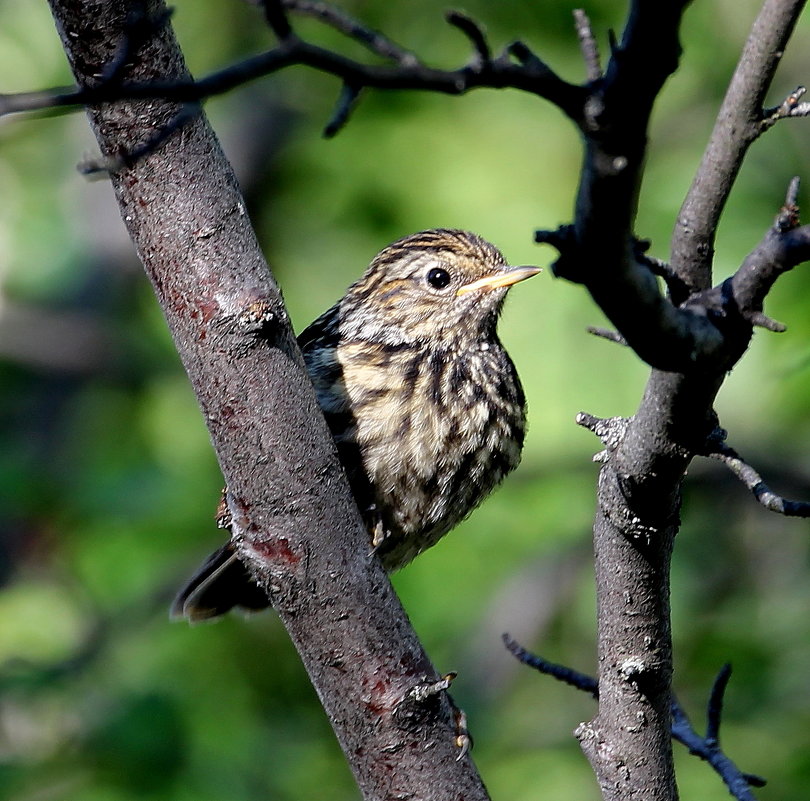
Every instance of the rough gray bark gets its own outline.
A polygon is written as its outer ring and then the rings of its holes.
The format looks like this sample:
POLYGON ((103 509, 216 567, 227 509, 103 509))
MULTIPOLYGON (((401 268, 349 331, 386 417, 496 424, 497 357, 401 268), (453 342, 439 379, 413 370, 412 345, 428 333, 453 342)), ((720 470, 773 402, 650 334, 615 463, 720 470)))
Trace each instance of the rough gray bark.
POLYGON ((672 652, 669 606, 670 557, 679 522, 680 486, 692 457, 705 451, 717 423, 712 405, 725 377, 746 350, 754 323, 763 324, 762 303, 776 276, 808 257, 808 228, 799 228, 790 198, 772 230, 731 279, 711 290, 711 262, 704 246, 709 231, 712 235, 756 123, 762 120, 761 101, 802 4, 787 0, 767 0, 737 71, 719 125, 686 205, 687 213, 699 216, 677 234, 672 253, 681 255, 667 298, 662 296, 632 240, 636 197, 642 173, 647 118, 657 92, 678 61, 678 20, 686 3, 674 0, 657 4, 640 0, 633 5, 622 42, 606 72, 604 86, 595 85, 591 105, 600 111, 591 130, 583 130, 587 145, 574 226, 549 237, 562 250, 558 273, 583 283, 626 340, 653 369, 637 413, 628 421, 582 421, 601 436, 607 447, 598 487, 598 510, 594 526, 599 632, 599 709, 595 719, 579 727, 577 734, 595 772, 605 801, 647 799, 674 801, 677 797, 670 745, 672 652), (732 156, 713 162, 718 137, 732 156), (743 116, 749 125, 728 128, 728 119, 732 113, 743 116), (791 230, 803 241, 793 251, 783 236, 791 230), (683 269, 684 252, 688 252, 690 270, 683 269), (663 14, 667 25, 657 27, 663 14))
MULTIPOLYGON (((366 798, 484 799, 488 796, 469 757, 457 761, 455 721, 444 692, 419 702, 408 696, 412 689, 440 679, 419 643, 381 567, 369 555, 369 544, 291 332, 279 292, 262 257, 231 170, 203 116, 193 119, 146 157, 113 173, 112 180, 122 215, 162 307, 181 358, 196 393, 229 489, 240 546, 292 637, 366 798)), ((134 4, 123 0, 50 0, 53 14, 77 81, 82 85, 95 83, 120 44, 126 16, 134 4)), ((103 154, 113 161, 154 136, 177 113, 177 107, 162 100, 109 103, 88 112, 103 154)), ((121 78, 144 81, 186 78, 182 56, 168 26, 132 54, 121 78)), ((162 13, 163 5, 153 1, 149 12, 162 13)))

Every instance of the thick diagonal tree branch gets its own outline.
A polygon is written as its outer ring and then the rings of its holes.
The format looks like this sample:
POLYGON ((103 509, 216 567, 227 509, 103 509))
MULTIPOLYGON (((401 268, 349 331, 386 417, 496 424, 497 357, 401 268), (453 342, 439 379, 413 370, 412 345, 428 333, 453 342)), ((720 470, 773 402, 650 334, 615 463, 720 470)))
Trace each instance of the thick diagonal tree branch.
MULTIPOLYGON (((430 787, 434 798, 486 799, 486 794, 470 758, 457 761, 455 722, 444 692, 414 701, 413 689, 441 681, 424 653, 379 564, 369 557, 368 541, 292 335, 282 301, 258 247, 233 174, 204 118, 198 117, 145 158, 114 173, 112 181, 124 220, 148 273, 201 406, 228 486, 241 548, 295 643, 367 799, 423 797, 424 787, 430 787)), ((88 86, 114 57, 130 4, 122 0, 52 0, 51 7, 79 86, 88 86)), ((172 119, 178 108, 165 100, 91 107, 89 117, 105 158, 133 149, 172 119)), ((127 82, 188 82, 181 54, 169 27, 161 27, 127 60, 127 82)), ((150 15, 166 13, 162 3, 150 3, 150 15)))

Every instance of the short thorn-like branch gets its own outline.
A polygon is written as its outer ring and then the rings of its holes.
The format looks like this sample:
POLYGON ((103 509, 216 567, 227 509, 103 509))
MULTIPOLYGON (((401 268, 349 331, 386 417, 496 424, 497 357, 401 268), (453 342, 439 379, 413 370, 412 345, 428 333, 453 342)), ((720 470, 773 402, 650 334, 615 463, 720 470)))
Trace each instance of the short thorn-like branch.
POLYGON ((781 232, 786 232, 797 228, 800 224, 798 197, 800 186, 800 177, 794 176, 789 183, 786 195, 785 201, 774 223, 774 228, 781 232))
POLYGON ((761 312, 750 312, 745 315, 747 319, 752 326, 759 327, 775 333, 783 333, 788 330, 785 324, 771 318, 761 312))
MULTIPOLYGON (((750 787, 763 787, 766 781, 758 776, 741 772, 737 767, 722 751, 719 744, 719 735, 723 698, 731 672, 730 666, 725 665, 715 679, 708 704, 707 716, 708 721, 706 738, 698 735, 678 701, 673 697, 670 708, 672 717, 671 732, 673 738, 687 747, 690 753, 707 762, 720 777, 733 797, 739 801, 756 801, 750 787)), ((553 663, 527 651, 508 635, 504 634, 502 638, 507 649, 521 662, 544 674, 585 692, 598 700, 599 694, 598 683, 595 678, 567 667, 553 663)))
POLYGON ((522 65, 531 65, 535 67, 545 67, 544 63, 524 42, 517 40, 509 44, 505 50, 505 55, 514 58, 522 65))
POLYGON ((570 225, 562 225, 554 230, 549 230, 543 229, 535 231, 534 238, 535 242, 539 244, 548 244, 555 248, 561 252, 570 247, 574 242, 574 228, 570 225))
POLYGON ((763 132, 780 120, 789 118, 804 117, 810 115, 810 103, 806 102, 800 102, 802 97, 806 94, 807 90, 804 86, 799 86, 795 91, 788 95, 780 105, 763 111, 760 127, 763 132))
POLYGON ((457 11, 449 11, 446 16, 447 22, 457 28, 467 36, 473 46, 476 55, 473 63, 473 67, 480 68, 489 63, 491 59, 491 51, 484 32, 477 22, 467 15, 457 11))
POLYGON ((577 247, 576 232, 573 225, 565 224, 553 230, 542 229, 535 231, 534 237, 535 243, 551 245, 559 252, 559 256, 551 265, 552 273, 557 277, 563 276, 573 281, 581 281, 581 266, 577 258, 577 247))
POLYGON ((719 731, 721 723, 724 697, 732 671, 730 663, 726 663, 720 670, 715 678, 711 691, 707 707, 707 725, 705 739, 707 743, 719 744, 719 731))
POLYGON ((397 44, 384 35, 366 26, 342 10, 319 0, 282 0, 284 7, 293 12, 316 18, 346 36, 360 43, 370 51, 384 58, 403 66, 416 66, 419 62, 417 57, 411 52, 397 44))
MULTIPOLYGON (((599 418, 584 412, 579 412, 575 419, 576 423, 592 432, 601 440, 608 452, 613 451, 620 445, 626 433, 630 420, 622 417, 599 418)), ((604 461, 600 457, 599 461, 604 461)))
POLYGON ((586 330, 593 335, 623 346, 627 346, 627 341, 617 332, 613 330, 594 326, 588 326, 586 330))
POLYGON ((325 127, 323 132, 324 138, 332 138, 345 126, 358 102, 361 94, 361 88, 348 83, 343 83, 333 115, 325 127))
POLYGON ((131 166, 143 158, 155 152, 174 134, 199 116, 202 107, 197 103, 189 103, 183 105, 174 117, 145 141, 125 152, 120 152, 113 157, 93 159, 88 159, 79 163, 76 168, 83 175, 90 177, 96 176, 101 173, 114 174, 127 167, 131 166))
POLYGON ((415 686, 409 691, 408 696, 409 699, 418 703, 422 703, 429 698, 448 690, 453 681, 458 675, 454 672, 450 672, 441 678, 439 681, 422 683, 415 686))
POLYGON ((727 466, 743 483, 752 493, 758 502, 768 510, 787 516, 810 517, 810 503, 806 502, 788 500, 773 492, 765 483, 755 469, 745 462, 739 454, 732 448, 722 443, 713 442, 705 456, 719 461, 727 466))
POLYGON ((728 298, 733 301, 734 310, 750 325, 756 325, 778 333, 785 330, 785 325, 767 317, 762 310, 765 299, 778 277, 810 258, 810 225, 800 225, 798 201, 799 179, 795 177, 790 181, 786 194, 786 198, 771 226, 755 249, 748 255, 734 275, 727 282, 729 291, 728 298))
POLYGON ((598 45, 591 26, 590 20, 583 9, 575 9, 573 13, 575 22, 575 27, 581 51, 586 66, 588 82, 594 82, 603 77, 603 73, 598 45))
POLYGON ((650 256, 647 252, 651 244, 649 240, 633 239, 634 254, 637 261, 647 267, 651 273, 663 279, 669 293, 670 299, 674 306, 678 306, 686 300, 691 292, 689 288, 666 261, 650 256))
POLYGON ((284 9, 284 4, 279 0, 261 0, 261 4, 264 14, 266 22, 276 35, 280 41, 290 40, 294 35, 292 29, 284 9))

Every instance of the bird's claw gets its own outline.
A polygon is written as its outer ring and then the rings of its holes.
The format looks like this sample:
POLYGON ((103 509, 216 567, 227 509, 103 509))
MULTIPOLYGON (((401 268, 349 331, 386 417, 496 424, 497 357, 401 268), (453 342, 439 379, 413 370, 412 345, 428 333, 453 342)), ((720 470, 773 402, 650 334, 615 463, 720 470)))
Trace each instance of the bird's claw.
MULTIPOLYGON (((452 699, 447 696, 453 711, 456 730, 454 741, 459 750, 456 761, 460 761, 468 754, 472 747, 473 741, 467 726, 467 714, 455 704, 452 699)), ((428 682, 417 685, 410 690, 408 697, 415 702, 420 703, 435 695, 447 691, 453 681, 457 676, 457 672, 449 672, 436 682, 428 682)))
POLYGON ((232 519, 230 510, 228 504, 228 488, 224 487, 220 496, 215 515, 215 519, 217 528, 222 529, 230 530, 232 525, 232 519))
POLYGON ((378 517, 374 526, 372 536, 372 547, 369 553, 369 556, 376 554, 381 545, 391 536, 391 532, 384 527, 382 519, 378 517))
POLYGON ((459 750, 456 761, 460 761, 468 754, 472 747, 473 743, 472 738, 467 727, 467 717, 465 712, 453 704, 456 727, 456 733, 455 742, 459 750))
POLYGON ((372 548, 375 550, 383 543, 389 534, 384 527, 381 519, 378 519, 375 525, 372 540, 372 548))

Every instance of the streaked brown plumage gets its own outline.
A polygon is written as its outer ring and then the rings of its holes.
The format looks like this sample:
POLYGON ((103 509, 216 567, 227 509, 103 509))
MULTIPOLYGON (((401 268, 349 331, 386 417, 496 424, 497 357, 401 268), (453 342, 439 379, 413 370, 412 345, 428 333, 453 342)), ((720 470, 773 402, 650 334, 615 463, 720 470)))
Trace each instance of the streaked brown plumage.
MULTIPOLYGON (((497 321, 508 287, 539 272, 536 267, 508 267, 498 249, 472 233, 438 228, 403 238, 381 251, 343 298, 303 331, 298 340, 318 398, 376 550, 387 571, 401 568, 464 519, 519 462, 525 427, 525 399, 514 365, 496 335, 497 321)), ((259 609, 268 603, 228 545, 213 554, 176 598, 173 613, 194 620, 216 616, 236 605, 259 609)))

